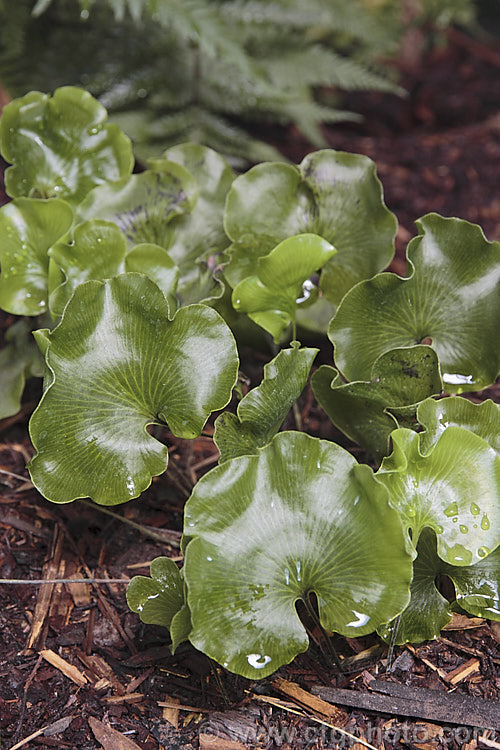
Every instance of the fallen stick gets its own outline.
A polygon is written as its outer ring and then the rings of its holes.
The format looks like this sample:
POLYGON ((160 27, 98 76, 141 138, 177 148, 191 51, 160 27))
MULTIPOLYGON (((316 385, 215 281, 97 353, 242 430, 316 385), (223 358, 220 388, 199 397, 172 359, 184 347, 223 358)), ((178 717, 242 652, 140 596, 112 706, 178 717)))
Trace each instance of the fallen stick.
POLYGON ((393 715, 409 716, 446 724, 452 724, 500 730, 500 706, 497 702, 454 693, 452 694, 442 691, 410 687, 391 682, 373 680, 369 686, 374 690, 379 691, 379 694, 320 686, 313 686, 311 692, 328 702, 393 715))

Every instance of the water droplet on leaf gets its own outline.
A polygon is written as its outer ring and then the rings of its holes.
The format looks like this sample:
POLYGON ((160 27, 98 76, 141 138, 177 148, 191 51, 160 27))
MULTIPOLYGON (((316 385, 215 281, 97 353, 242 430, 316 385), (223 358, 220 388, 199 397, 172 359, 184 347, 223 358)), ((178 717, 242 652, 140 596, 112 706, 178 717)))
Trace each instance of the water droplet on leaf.
POLYGON ((456 544, 448 550, 448 558, 451 564, 466 565, 470 565, 472 561, 472 552, 460 544, 456 544))
POLYGON ((452 502, 444 511, 444 513, 447 517, 451 517, 454 516, 458 514, 458 506, 456 502, 452 502))
POLYGON ((485 531, 489 530, 490 526, 490 522, 488 516, 485 514, 482 519, 481 522, 481 529, 483 529, 485 531))

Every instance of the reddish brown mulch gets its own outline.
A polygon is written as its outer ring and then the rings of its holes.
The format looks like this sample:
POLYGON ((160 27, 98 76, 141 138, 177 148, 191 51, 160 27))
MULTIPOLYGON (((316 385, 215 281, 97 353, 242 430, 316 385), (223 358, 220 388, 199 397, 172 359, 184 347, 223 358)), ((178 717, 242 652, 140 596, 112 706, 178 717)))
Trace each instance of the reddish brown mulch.
MULTIPOLYGON (((450 704, 448 720, 429 719, 422 707, 417 717, 387 709, 354 707, 331 709, 312 695, 314 685, 349 688, 354 695, 366 695, 376 679, 411 689, 430 688, 440 692, 444 704, 449 694, 498 702, 500 686, 500 625, 459 617, 439 640, 413 648, 398 648, 390 671, 386 674, 386 652, 375 637, 334 640, 340 655, 349 660, 349 668, 342 676, 322 653, 320 633, 308 652, 280 671, 276 677, 255 684, 228 673, 185 644, 172 657, 162 628, 143 625, 126 607, 123 581, 137 573, 148 574, 148 561, 161 554, 177 557, 183 505, 194 479, 217 461, 210 440, 195 440, 192 454, 183 441, 166 438, 171 448, 171 467, 141 498, 113 511, 122 517, 164 533, 165 541, 160 543, 95 507, 79 502, 58 507, 47 502, 19 478, 2 473, 0 504, 0 577, 22 579, 75 577, 110 578, 110 582, 93 585, 0 585, 0 741, 2 747, 91 749, 164 748, 318 748, 349 745, 350 740, 327 724, 363 738, 377 748, 499 748, 500 715, 494 728, 486 717, 482 728, 467 725, 473 715, 469 703, 464 721, 456 721, 450 704)), ((367 115, 364 125, 324 129, 331 147, 370 155, 377 163, 388 205, 399 217, 399 269, 403 268, 402 249, 415 230, 413 220, 433 210, 482 223, 488 239, 500 239, 500 198, 497 191, 500 160, 500 69, 460 43, 429 56, 417 71, 407 73, 404 82, 411 93, 406 101, 378 94, 358 95, 346 104, 367 115)), ((0 469, 28 478, 24 467, 31 450, 26 429, 27 413, 0 424, 0 469)), ((285 153, 296 162, 311 149, 293 129, 281 132, 267 132, 270 141, 278 138, 285 153)), ((300 401, 308 429, 328 438, 334 433, 306 392, 300 401)), ((416 691, 401 699, 407 708, 418 704, 416 691)), ((37 402, 37 385, 26 395, 26 403, 37 402)), ((485 394, 500 402, 499 384, 485 394)), ((252 362, 243 361, 243 369, 252 373, 252 362)))

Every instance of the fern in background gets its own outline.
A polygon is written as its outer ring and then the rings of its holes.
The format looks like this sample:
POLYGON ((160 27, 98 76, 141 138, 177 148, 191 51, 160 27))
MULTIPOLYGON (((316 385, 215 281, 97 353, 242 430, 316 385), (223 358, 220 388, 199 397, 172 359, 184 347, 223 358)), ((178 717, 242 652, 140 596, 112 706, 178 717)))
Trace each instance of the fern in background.
POLYGON ((317 148, 325 145, 320 123, 357 118, 354 114, 324 103, 320 98, 324 86, 342 90, 359 88, 398 91, 396 84, 376 65, 377 58, 397 49, 397 13, 388 14, 394 21, 366 6, 366 0, 271 0, 83 0, 0 0, 0 81, 13 97, 34 89, 49 91, 63 84, 81 85, 97 97, 133 140, 138 156, 145 158, 186 139, 206 144, 234 158, 232 162, 258 161, 280 157, 272 147, 251 136, 252 123, 267 122, 294 123, 317 148))

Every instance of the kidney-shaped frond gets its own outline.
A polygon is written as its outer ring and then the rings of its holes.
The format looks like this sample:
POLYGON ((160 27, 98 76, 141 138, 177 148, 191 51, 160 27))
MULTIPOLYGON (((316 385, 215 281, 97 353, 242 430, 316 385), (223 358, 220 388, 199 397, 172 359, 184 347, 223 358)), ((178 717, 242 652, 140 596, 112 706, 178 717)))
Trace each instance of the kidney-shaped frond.
POLYGON ((380 356, 373 366, 370 381, 355 381, 351 383, 343 383, 336 369, 323 364, 312 376, 311 383, 315 396, 334 424, 351 439, 360 444, 379 461, 389 452, 390 434, 398 425, 398 421, 414 416, 417 404, 432 395, 440 393, 442 385, 436 353, 427 345, 392 350, 380 356))
POLYGON ((5 345, 0 351, 0 420, 17 413, 21 407, 21 400, 26 379, 31 376, 41 376, 43 372, 43 362, 26 320, 22 318, 13 324, 4 332, 5 345))
POLYGON ((145 623, 158 625, 168 628, 170 632, 173 653, 179 643, 187 640, 191 627, 189 611, 185 601, 185 587, 181 571, 177 567, 174 561, 167 557, 158 557, 153 560, 150 567, 150 577, 144 576, 136 576, 131 579, 127 589, 127 602, 131 610, 139 614, 140 619, 145 623))
POLYGON ((229 282, 233 287, 248 275, 254 275, 258 258, 269 253, 278 243, 291 236, 303 233, 316 233, 336 247, 339 252, 325 265, 320 282, 321 289, 330 302, 337 305, 345 293, 360 280, 368 278, 387 267, 394 254, 393 244, 397 226, 394 215, 385 207, 374 163, 368 157, 330 150, 323 150, 307 155, 299 166, 276 163, 265 163, 256 166, 235 180, 228 194, 225 217, 225 229, 233 243, 228 251, 232 259, 225 271, 229 282))
POLYGON ((481 389, 494 382, 500 370, 500 242, 487 242, 480 227, 459 219, 451 219, 430 214, 417 221, 420 234, 409 243, 407 254, 412 274, 405 279, 388 272, 359 284, 346 295, 330 325, 329 336, 334 345, 336 365, 348 380, 365 380, 369 378, 372 366, 379 356, 390 349, 418 344, 430 338, 439 358, 444 386, 447 392, 456 393, 481 389))
POLYGON ((395 616, 408 604, 412 566, 398 514, 389 507, 385 490, 375 481, 370 467, 358 465, 351 455, 338 446, 300 433, 283 432, 255 456, 235 457, 212 470, 198 482, 185 508, 185 534, 188 539, 184 571, 193 628, 189 638, 195 646, 231 670, 250 678, 262 678, 307 649, 308 637, 296 611, 296 603, 316 594, 320 621, 326 629, 353 636, 369 633, 386 620, 388 611, 395 616))
POLYGON ((428 526, 437 534, 437 548, 439 556, 451 565, 469 565, 480 560, 500 544, 500 457, 486 441, 471 431, 451 425, 445 430, 431 450, 423 455, 421 451, 420 436, 411 430, 399 429, 392 433, 393 453, 383 461, 376 477, 389 491, 391 505, 399 511, 405 524, 412 532, 412 542, 416 546, 421 531, 428 526))
POLYGON ((94 186, 109 181, 115 181, 132 172, 133 158, 130 141, 117 125, 107 123, 107 113, 104 107, 86 91, 70 86, 57 89, 52 96, 38 92, 31 92, 4 107, 0 124, 1 151, 5 160, 13 165, 6 170, 5 177, 6 191, 12 197, 22 196, 48 198, 52 197, 63 198, 74 205, 80 202, 94 186))
POLYGON ((137 244, 147 243, 156 244, 168 250, 170 244, 172 231, 171 222, 177 216, 191 210, 197 199, 197 187, 193 177, 181 165, 163 160, 155 160, 152 169, 126 177, 116 182, 100 185, 93 189, 78 208, 79 221, 99 219, 115 223, 124 233, 129 248, 137 244))
POLYGON ((170 321, 167 302, 157 286, 139 274, 126 274, 106 282, 90 281, 78 287, 65 309, 61 322, 51 333, 41 332, 39 336, 52 377, 31 420, 30 431, 36 453, 29 466, 33 482, 44 496, 55 502, 68 502, 79 497, 90 497, 101 504, 116 504, 138 496, 167 466, 167 449, 146 431, 151 423, 167 423, 171 431, 179 437, 192 438, 199 434, 211 412, 223 408, 229 400, 237 375, 238 361, 234 339, 228 327, 216 312, 201 304, 182 308, 170 321))
POLYGON ((184 603, 184 583, 180 572, 174 561, 167 557, 158 557, 151 562, 150 571, 151 576, 136 576, 131 579, 127 589, 127 602, 131 610, 139 614, 141 620, 148 624, 154 624, 169 627, 173 617, 181 608, 184 603))

